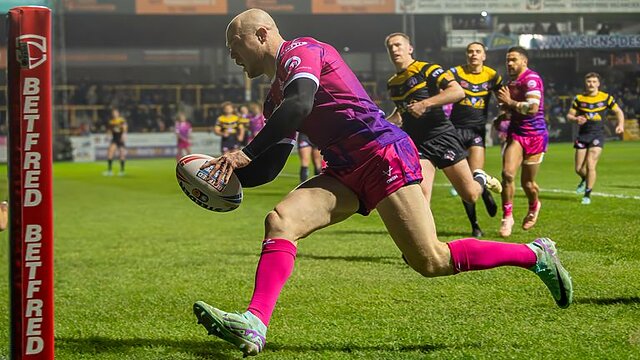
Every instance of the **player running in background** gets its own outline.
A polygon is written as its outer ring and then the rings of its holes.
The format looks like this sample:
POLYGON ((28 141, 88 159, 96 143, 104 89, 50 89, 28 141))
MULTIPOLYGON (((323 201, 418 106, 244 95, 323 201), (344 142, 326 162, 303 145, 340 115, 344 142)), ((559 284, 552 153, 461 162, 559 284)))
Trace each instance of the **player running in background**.
POLYGON ((262 131, 242 151, 233 151, 204 163, 203 168, 214 166, 211 173, 221 172, 214 180, 216 184, 226 183, 234 170, 243 185, 260 177, 270 165, 280 172, 288 155, 285 151, 278 159, 272 156, 275 149, 296 130, 303 132, 322 150, 328 166, 320 175, 310 179, 285 196, 266 217, 262 251, 255 275, 255 287, 248 309, 242 313, 225 312, 199 300, 193 305, 194 314, 209 333, 238 346, 245 355, 257 355, 265 345, 267 328, 279 294, 293 270, 299 240, 322 228, 345 220, 355 213, 367 214, 375 208, 393 239, 413 269, 427 277, 450 275, 460 272, 512 265, 533 270, 548 287, 560 307, 568 307, 572 300, 571 279, 558 260, 553 242, 548 239, 537 239, 529 244, 502 243, 467 239, 456 240, 447 244, 438 241, 432 216, 418 184, 421 178, 418 152, 407 134, 385 120, 382 112, 369 97, 363 87, 335 48, 309 37, 284 40, 271 16, 262 10, 250 9, 235 17, 227 27, 226 38, 231 57, 252 79, 266 74, 273 82, 265 101, 265 116, 269 119, 262 131))
POLYGON ((238 149, 244 137, 244 127, 240 125, 239 116, 234 112, 234 108, 232 102, 224 102, 222 105, 222 114, 218 117, 213 129, 214 133, 219 136, 221 136, 221 153, 225 154, 230 151, 238 149))
POLYGON ((108 170, 102 174, 106 176, 113 176, 112 166, 113 158, 117 149, 119 153, 120 169, 119 176, 125 176, 126 147, 125 144, 128 127, 126 120, 121 115, 118 109, 112 109, 111 118, 108 123, 107 129, 107 133, 111 138, 110 144, 108 148, 107 158, 108 158, 108 170))
POLYGON ((247 139, 247 144, 255 138, 255 137, 264 126, 265 124, 265 120, 264 116, 262 112, 262 108, 261 104, 254 102, 249 104, 250 115, 249 122, 248 133, 245 135, 247 139))
MULTIPOLYGON (((484 168, 485 158, 485 147, 486 127, 488 116, 488 105, 493 93, 500 85, 503 78, 493 69, 484 65, 486 54, 484 44, 477 42, 468 43, 466 50, 467 64, 454 67, 449 70, 450 75, 462 86, 466 96, 461 100, 453 104, 450 119, 456 129, 464 147, 468 152, 467 161, 471 170, 484 168)), ((472 236, 481 238, 482 232, 477 222, 475 203, 463 202, 464 208, 472 228, 472 236)), ((497 206, 490 192, 485 188, 481 195, 490 217, 496 216, 497 206)))
POLYGON ((502 198, 503 214, 500 231, 501 237, 507 237, 511 235, 514 222, 512 211, 515 188, 514 182, 518 169, 521 168, 521 185, 528 199, 529 209, 522 223, 522 228, 527 231, 534 226, 537 220, 541 206, 538 195, 539 189, 535 179, 547 148, 548 142, 548 134, 544 116, 544 91, 542 78, 535 72, 528 68, 528 52, 519 45, 508 49, 506 57, 506 66, 510 80, 507 86, 503 86, 498 90, 497 95, 503 114, 498 121, 508 118, 510 122, 507 134, 507 141, 503 156, 502 182, 503 186, 502 198))
POLYGON ((247 105, 243 104, 238 107, 237 114, 239 118, 239 124, 244 130, 244 135, 241 142, 240 146, 246 146, 248 143, 248 137, 247 135, 249 131, 250 121, 251 114, 247 105))
POLYGON ((175 131, 177 140, 177 152, 176 159, 178 160, 182 157, 191 154, 191 138, 192 128, 191 124, 187 119, 185 114, 181 112, 176 115, 175 131))
POLYGON ((322 156, 319 149, 310 141, 308 136, 302 133, 298 133, 297 140, 297 145, 300 162, 300 183, 305 182, 309 177, 309 165, 313 162, 314 171, 314 175, 318 175, 322 168, 322 156))
POLYGON ((8 225, 8 203, 7 201, 3 201, 1 202, 0 203, 0 231, 5 231, 8 225))
POLYGON ((403 33, 391 33, 385 40, 389 56, 397 71, 388 81, 387 86, 390 97, 396 106, 388 120, 395 124, 401 124, 402 128, 411 137, 419 152, 423 178, 422 189, 426 202, 430 202, 432 189, 436 168, 441 168, 464 202, 475 203, 486 187, 498 193, 501 191, 501 184, 497 179, 487 175, 481 168, 473 169, 473 175, 466 160, 467 153, 453 125, 446 117, 443 110, 443 105, 457 102, 464 98, 464 91, 450 73, 445 72, 442 67, 436 64, 414 60, 413 55, 413 48, 407 35, 403 33))
POLYGON ((576 96, 567 116, 568 120, 579 124, 579 132, 574 144, 575 151, 575 172, 582 178, 577 189, 577 193, 585 193, 581 203, 587 205, 591 203, 590 195, 596 180, 596 167, 604 145, 604 121, 609 110, 613 111, 617 119, 616 134, 622 134, 624 130, 624 114, 612 96, 599 90, 601 79, 599 73, 591 72, 585 75, 585 92, 576 96))

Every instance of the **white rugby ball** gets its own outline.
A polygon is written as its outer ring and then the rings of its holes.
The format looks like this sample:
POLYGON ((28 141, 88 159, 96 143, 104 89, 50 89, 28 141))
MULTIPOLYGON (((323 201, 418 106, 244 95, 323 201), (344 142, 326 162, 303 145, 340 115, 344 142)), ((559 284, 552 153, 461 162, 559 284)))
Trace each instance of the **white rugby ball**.
POLYGON ((179 160, 176 169, 176 175, 179 186, 188 198, 198 205, 206 209, 217 212, 227 212, 236 209, 241 204, 243 196, 242 187, 236 175, 232 173, 228 183, 215 185, 216 173, 209 181, 203 180, 208 177, 214 166, 203 169, 199 169, 204 163, 213 158, 209 156, 201 154, 191 154, 183 157, 179 160))

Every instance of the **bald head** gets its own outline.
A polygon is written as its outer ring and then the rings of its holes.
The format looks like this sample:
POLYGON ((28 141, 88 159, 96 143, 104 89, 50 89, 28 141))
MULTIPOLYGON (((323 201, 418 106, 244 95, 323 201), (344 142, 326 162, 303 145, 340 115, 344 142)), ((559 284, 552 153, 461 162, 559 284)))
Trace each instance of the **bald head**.
POLYGON ((283 40, 273 19, 267 12, 259 9, 249 9, 234 17, 227 27, 226 34, 227 46, 230 52, 230 56, 238 65, 242 66, 250 78, 265 74, 272 78, 275 70, 275 60, 278 49, 283 40))
POLYGON ((254 33, 261 28, 272 31, 278 31, 276 24, 272 17, 266 12, 260 9, 249 9, 239 14, 228 24, 227 31, 227 36, 230 33, 239 34, 254 33))

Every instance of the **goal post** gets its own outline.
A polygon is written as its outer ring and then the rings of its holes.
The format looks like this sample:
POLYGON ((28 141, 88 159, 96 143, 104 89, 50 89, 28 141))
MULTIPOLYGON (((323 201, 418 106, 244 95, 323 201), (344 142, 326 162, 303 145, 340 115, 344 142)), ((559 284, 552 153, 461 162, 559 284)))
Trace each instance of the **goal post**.
POLYGON ((53 233, 52 182, 52 72, 51 9, 38 6, 22 6, 13 8, 8 13, 7 72, 9 115, 8 167, 10 220, 9 225, 10 249, 10 275, 11 309, 10 314, 11 360, 54 360, 53 233))

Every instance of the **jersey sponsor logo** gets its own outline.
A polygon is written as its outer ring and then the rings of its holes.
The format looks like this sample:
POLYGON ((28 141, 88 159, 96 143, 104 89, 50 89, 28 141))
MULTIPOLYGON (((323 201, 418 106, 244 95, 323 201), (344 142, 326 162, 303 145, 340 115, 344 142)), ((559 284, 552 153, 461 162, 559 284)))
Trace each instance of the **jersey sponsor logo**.
POLYGON ((298 47, 308 44, 307 42, 301 41, 300 42, 294 41, 286 47, 283 51, 283 53, 286 53, 298 47))
POLYGON ((488 90, 489 86, 490 85, 486 82, 482 83, 481 87, 485 90, 488 90))
POLYGON ((392 166, 389 166, 388 170, 384 171, 386 170, 382 170, 382 172, 388 176, 391 176, 391 174, 393 170, 392 166))
POLYGON ((409 78, 407 83, 410 88, 412 88, 416 85, 417 85, 419 81, 418 80, 416 77, 413 77, 409 78))
POLYGON ((472 91, 476 92, 480 89, 479 85, 477 85, 473 84, 471 90, 472 88, 472 91))
POLYGON ((532 89, 536 87, 537 86, 537 82, 534 80, 529 80, 527 83, 527 87, 530 89, 532 89))
POLYGON ((300 65, 301 61, 301 59, 300 58, 296 56, 293 56, 286 60, 285 65, 286 66, 284 66, 288 74, 289 74, 296 68, 300 65))
POLYGON ((460 85, 464 88, 468 88, 469 84, 467 81, 462 80, 460 83, 460 85))
POLYGON ((601 107, 605 105, 604 102, 600 102, 596 105, 599 107, 601 107))
POLYGON ((439 68, 437 69, 432 72, 432 76, 436 78, 444 72, 445 71, 441 68, 439 68))
POLYGON ((477 136, 473 139, 473 143, 478 144, 482 142, 482 137, 478 136, 477 136))
POLYGON ((47 55, 46 38, 42 36, 33 34, 26 34, 20 36, 15 39, 16 43, 16 54, 17 60, 22 68, 34 69, 45 62, 47 59, 47 55))

